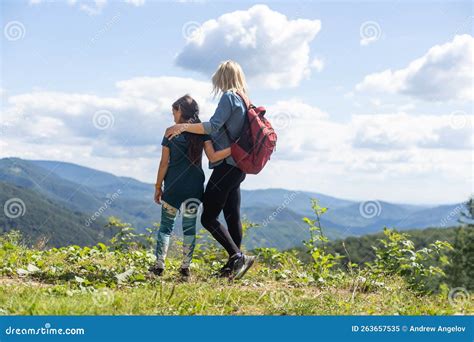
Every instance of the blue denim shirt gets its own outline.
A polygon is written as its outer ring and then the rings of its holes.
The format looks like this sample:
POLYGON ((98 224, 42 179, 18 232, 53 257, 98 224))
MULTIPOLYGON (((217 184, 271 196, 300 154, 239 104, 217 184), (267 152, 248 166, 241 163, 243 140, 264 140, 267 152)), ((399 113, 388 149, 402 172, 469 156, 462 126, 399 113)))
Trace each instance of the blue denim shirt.
MULTIPOLYGON (((231 91, 225 91, 219 101, 217 108, 214 114, 210 119, 209 122, 203 122, 205 132, 211 136, 214 148, 217 151, 230 147, 231 143, 228 136, 234 141, 240 136, 244 123, 247 110, 245 103, 239 95, 231 91), (226 126, 229 135, 224 131, 226 126)), ((225 159, 229 165, 237 166, 234 159, 230 156, 225 159)), ((222 160, 214 163, 209 163, 209 168, 213 168, 222 163, 222 160)))

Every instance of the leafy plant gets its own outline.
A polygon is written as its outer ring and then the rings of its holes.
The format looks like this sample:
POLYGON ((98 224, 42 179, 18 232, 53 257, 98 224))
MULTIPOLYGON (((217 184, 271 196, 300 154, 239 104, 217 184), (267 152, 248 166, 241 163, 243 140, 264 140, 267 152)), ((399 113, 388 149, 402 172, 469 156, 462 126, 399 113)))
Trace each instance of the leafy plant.
POLYGON ((318 199, 312 199, 310 204, 315 215, 315 219, 304 217, 303 221, 308 225, 310 234, 310 239, 303 242, 307 249, 307 253, 312 257, 312 271, 314 278, 321 282, 325 282, 326 279, 332 276, 331 271, 336 265, 338 260, 342 258, 340 255, 334 255, 327 252, 326 245, 329 240, 324 234, 321 222, 321 216, 327 212, 328 208, 320 206, 318 199))
POLYGON ((154 224, 154 228, 147 228, 145 233, 136 233, 136 229, 128 223, 124 223, 119 219, 115 217, 110 217, 106 227, 115 231, 115 235, 110 240, 110 247, 115 250, 125 251, 126 250, 151 249, 154 247, 156 239, 155 236, 159 226, 158 224, 154 224))
POLYGON ((440 279, 445 276, 442 266, 447 265, 449 261, 445 254, 446 251, 452 250, 452 246, 448 242, 442 241, 436 241, 427 247, 416 250, 413 241, 410 240, 407 235, 385 227, 384 232, 385 238, 380 240, 381 246, 379 247, 373 246, 376 258, 372 263, 366 263, 371 273, 375 275, 400 275, 406 279, 411 288, 420 292, 430 292, 436 289, 439 285, 440 279))

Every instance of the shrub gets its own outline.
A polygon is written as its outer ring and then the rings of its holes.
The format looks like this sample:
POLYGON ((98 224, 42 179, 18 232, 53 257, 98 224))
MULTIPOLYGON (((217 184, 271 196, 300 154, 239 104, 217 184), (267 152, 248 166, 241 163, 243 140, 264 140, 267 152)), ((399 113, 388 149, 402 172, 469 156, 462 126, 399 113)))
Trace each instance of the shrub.
POLYGON ((427 247, 416 250, 413 241, 409 240, 407 235, 385 227, 384 232, 385 238, 380 240, 381 246, 377 247, 373 246, 375 253, 375 261, 366 264, 373 275, 399 275, 405 278, 412 289, 421 292, 431 292, 438 289, 441 280, 445 275, 442 266, 448 265, 448 259, 444 253, 447 251, 452 250, 452 246, 447 242, 443 241, 436 241, 427 247))

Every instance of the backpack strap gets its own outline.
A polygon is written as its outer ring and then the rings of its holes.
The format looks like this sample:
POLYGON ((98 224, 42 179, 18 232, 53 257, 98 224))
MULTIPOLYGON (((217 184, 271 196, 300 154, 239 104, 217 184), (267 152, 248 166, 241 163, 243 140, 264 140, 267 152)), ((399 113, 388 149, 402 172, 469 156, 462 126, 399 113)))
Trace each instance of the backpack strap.
MULTIPOLYGON (((243 101, 248 111, 252 106, 247 96, 237 91, 235 92, 243 101)), ((229 132, 226 124, 224 124, 224 130, 227 136, 231 143, 235 143, 238 139, 232 139, 229 132)))
POLYGON ((244 102, 246 106, 247 110, 251 108, 251 104, 250 101, 247 96, 243 94, 240 92, 236 91, 236 93, 244 102))

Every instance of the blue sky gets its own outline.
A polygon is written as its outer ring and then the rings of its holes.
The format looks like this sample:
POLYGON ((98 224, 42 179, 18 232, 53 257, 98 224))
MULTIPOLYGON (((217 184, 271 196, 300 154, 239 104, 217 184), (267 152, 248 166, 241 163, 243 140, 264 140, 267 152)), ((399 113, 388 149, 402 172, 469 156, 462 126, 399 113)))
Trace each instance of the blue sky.
POLYGON ((247 72, 253 102, 269 107, 269 118, 275 120, 280 138, 278 151, 263 175, 246 180, 245 188, 279 187, 310 190, 353 199, 377 199, 416 203, 444 203, 464 200, 472 191, 472 14, 472 2, 293 2, 212 2, 100 1, 96 2, 72 1, 52 2, 2 1, 2 131, 1 156, 70 161, 153 183, 162 132, 171 122, 168 108, 172 100, 189 91, 201 101, 205 117, 211 115, 215 102, 207 93, 211 72, 220 57, 237 59, 247 72), (98 111, 110 111, 113 122, 107 129, 97 129, 91 121, 98 111), (11 23, 19 23, 21 39, 11 36, 11 23), (376 35, 361 32, 365 27, 376 35))

